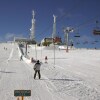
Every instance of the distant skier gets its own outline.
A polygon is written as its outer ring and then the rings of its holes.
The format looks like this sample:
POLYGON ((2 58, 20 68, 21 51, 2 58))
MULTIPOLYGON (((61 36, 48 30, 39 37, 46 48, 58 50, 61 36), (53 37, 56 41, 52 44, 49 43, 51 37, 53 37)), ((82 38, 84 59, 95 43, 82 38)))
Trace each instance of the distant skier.
POLYGON ((32 56, 31 61, 31 63, 35 63, 36 61, 32 56))
POLYGON ((71 43, 71 47, 72 49, 74 44, 72 43, 71 43))
POLYGON ((48 59, 46 55, 45 57, 45 62, 46 64, 48 59))
POLYGON ((39 80, 41 77, 40 70, 41 64, 39 60, 38 59, 34 66, 35 73, 34 76, 34 80, 36 77, 37 72, 38 74, 39 80))
POLYGON ((20 100, 18 96, 17 100, 20 100))

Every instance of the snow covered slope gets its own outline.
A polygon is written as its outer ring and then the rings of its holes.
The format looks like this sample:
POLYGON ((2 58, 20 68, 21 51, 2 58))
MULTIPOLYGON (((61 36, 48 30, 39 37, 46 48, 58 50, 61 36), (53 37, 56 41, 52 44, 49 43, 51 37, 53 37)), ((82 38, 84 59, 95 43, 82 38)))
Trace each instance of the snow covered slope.
POLYGON ((14 97, 14 90, 31 90, 31 94, 32 93, 30 97, 24 97, 24 100, 100 100, 100 50, 72 50, 67 53, 63 50, 59 51, 60 50, 56 50, 55 55, 55 66, 54 63, 54 51, 52 50, 48 50, 41 48, 38 49, 38 46, 36 49, 29 47, 28 50, 28 54, 30 58, 33 57, 34 59, 38 59, 42 61, 41 72, 41 78, 39 81, 38 76, 35 81, 33 77, 34 76, 34 72, 33 67, 34 64, 25 62, 25 58, 24 61, 20 61, 19 51, 18 48, 17 44, 6 43, 2 43, 1 45, 0 43, 0 53, 1 51, 0 60, 0 100, 17 100, 17 97, 14 97), (44 59, 46 55, 48 58, 48 63, 44 63, 44 59), (4 49, 4 48, 4 47, 8 49, 4 49))

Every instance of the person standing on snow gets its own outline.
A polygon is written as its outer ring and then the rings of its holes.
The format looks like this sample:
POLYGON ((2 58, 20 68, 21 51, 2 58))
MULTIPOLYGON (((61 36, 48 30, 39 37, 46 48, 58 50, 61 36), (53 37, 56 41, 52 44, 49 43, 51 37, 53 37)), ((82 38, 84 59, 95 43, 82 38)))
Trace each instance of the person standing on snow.
POLYGON ((41 78, 40 69, 41 64, 39 60, 38 59, 34 66, 35 73, 34 76, 34 80, 36 77, 37 72, 38 74, 39 80, 41 78))
POLYGON ((31 63, 35 63, 36 61, 32 56, 31 61, 31 63))
POLYGON ((45 57, 45 62, 46 64, 48 59, 46 55, 45 57))

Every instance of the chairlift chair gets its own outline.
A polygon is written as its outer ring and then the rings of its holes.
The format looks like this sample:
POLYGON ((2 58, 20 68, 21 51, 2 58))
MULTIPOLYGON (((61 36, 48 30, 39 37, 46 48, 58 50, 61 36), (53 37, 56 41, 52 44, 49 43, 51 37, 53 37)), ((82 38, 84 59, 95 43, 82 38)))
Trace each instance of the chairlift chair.
POLYGON ((96 35, 100 35, 100 26, 99 28, 98 23, 100 22, 96 21, 96 26, 93 31, 93 34, 96 35))
POLYGON ((96 43, 99 41, 97 40, 93 41, 96 43))
POLYGON ((73 37, 80 37, 79 33, 75 33, 77 34, 73 37))
POLYGON ((100 29, 94 29, 93 32, 94 35, 100 35, 100 29))

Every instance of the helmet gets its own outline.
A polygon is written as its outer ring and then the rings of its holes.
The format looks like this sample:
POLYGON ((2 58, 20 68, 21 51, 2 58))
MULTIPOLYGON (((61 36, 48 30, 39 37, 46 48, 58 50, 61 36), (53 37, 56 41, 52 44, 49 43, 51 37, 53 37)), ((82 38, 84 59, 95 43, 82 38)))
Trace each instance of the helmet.
POLYGON ((37 63, 39 63, 39 60, 37 60, 37 63))

